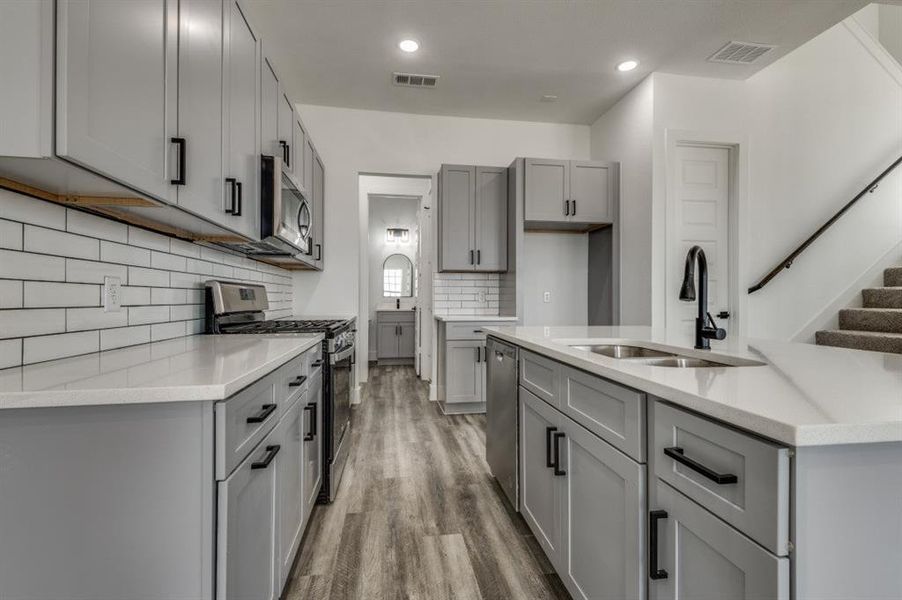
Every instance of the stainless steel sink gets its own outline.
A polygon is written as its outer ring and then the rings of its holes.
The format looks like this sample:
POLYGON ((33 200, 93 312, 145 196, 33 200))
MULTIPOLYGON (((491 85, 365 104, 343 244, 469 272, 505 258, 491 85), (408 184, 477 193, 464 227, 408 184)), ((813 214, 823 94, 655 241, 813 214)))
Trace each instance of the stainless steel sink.
POLYGON ((655 358, 674 357, 674 354, 657 350, 637 346, 621 345, 572 345, 571 348, 582 350, 614 358, 622 359, 643 358, 655 358))
POLYGON ((724 367, 732 367, 733 365, 692 357, 676 356, 669 356, 671 357, 658 358, 640 361, 644 364, 660 367, 683 368, 701 368, 724 367))

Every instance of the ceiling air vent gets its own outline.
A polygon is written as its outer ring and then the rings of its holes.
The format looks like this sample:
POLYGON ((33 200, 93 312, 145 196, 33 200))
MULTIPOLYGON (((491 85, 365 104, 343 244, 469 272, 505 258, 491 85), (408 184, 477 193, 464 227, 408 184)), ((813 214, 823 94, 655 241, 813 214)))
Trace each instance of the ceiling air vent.
POLYGON ((761 57, 777 46, 763 44, 731 41, 709 58, 710 62, 745 65, 754 63, 761 57))
POLYGON ((436 87, 439 79, 438 75, 429 75, 406 73, 394 72, 392 76, 394 85, 405 87, 426 88, 431 89, 436 87))

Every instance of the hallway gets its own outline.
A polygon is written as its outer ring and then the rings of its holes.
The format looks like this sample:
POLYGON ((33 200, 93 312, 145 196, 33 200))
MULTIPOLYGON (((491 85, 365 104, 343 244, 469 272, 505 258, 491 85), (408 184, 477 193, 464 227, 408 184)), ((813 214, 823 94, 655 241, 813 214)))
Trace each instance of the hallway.
POLYGON ((520 516, 507 508, 484 460, 485 417, 481 415, 445 417, 428 398, 428 386, 419 381, 411 367, 383 367, 372 369, 365 399, 353 412, 350 458, 335 504, 316 507, 286 594, 286 600, 453 599, 482 600, 570 598, 520 516))

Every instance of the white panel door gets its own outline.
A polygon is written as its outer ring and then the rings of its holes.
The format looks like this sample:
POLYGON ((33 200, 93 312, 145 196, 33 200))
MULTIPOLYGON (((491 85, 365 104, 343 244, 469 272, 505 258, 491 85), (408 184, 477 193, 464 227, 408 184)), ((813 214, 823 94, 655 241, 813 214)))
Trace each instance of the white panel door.
POLYGON ((159 199, 174 202, 175 189, 170 183, 170 138, 175 131, 177 89, 176 80, 178 6, 176 0, 61 0, 57 5, 57 71, 56 154, 159 199))
MULTIPOLYGON (((693 332, 697 309, 697 303, 679 301, 679 292, 684 270, 685 258, 691 246, 698 245, 704 250, 708 264, 708 310, 716 318, 720 312, 730 312, 730 288, 729 267, 730 263, 729 214, 731 184, 730 179, 730 152, 729 148, 677 145, 673 165, 673 179, 670 188, 672 195, 672 222, 669 228, 671 235, 668 242, 669 265, 667 295, 668 301, 667 320, 668 328, 681 330, 689 333, 693 332)), ((729 321, 718 319, 718 325, 729 331, 729 321)))

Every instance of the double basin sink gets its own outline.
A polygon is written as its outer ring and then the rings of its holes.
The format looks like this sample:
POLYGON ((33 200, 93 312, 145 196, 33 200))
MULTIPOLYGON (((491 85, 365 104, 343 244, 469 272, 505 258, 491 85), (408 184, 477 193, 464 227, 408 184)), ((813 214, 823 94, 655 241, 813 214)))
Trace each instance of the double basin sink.
POLYGON ((731 367, 764 366, 762 362, 734 357, 717 356, 715 360, 710 359, 684 355, 678 353, 635 345, 619 344, 568 344, 570 348, 586 351, 613 358, 626 360, 651 366, 675 368, 712 368, 731 367))

